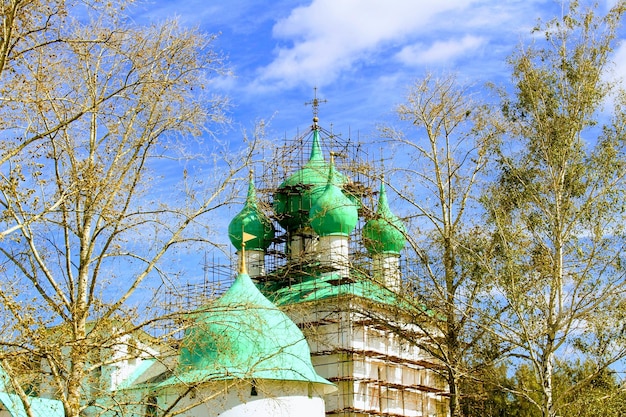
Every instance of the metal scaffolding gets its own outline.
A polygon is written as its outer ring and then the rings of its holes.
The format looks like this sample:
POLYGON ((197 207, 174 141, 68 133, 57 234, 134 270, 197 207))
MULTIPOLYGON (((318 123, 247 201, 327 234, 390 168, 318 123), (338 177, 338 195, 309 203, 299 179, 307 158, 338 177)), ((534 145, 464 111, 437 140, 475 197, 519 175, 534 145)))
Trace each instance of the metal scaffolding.
MULTIPOLYGON (((337 155, 336 168, 349 179, 344 189, 360 200, 359 221, 349 240, 350 276, 341 278, 323 280, 323 286, 337 288, 337 295, 314 300, 280 305, 304 333, 311 349, 313 363, 318 373, 337 385, 338 391, 325 397, 327 416, 340 417, 385 416, 448 417, 448 390, 444 380, 439 375, 441 364, 419 347, 399 337, 393 330, 403 318, 401 310, 381 304, 363 288, 388 294, 389 290, 373 285, 369 287, 362 282, 373 281, 371 257, 364 248, 361 233, 366 221, 372 217, 377 198, 378 185, 382 176, 382 161, 373 162, 365 146, 348 138, 344 139, 329 130, 321 129, 315 120, 315 126, 322 137, 322 150, 326 156, 332 151, 337 155), (379 311, 377 320, 371 319, 371 310, 379 311)), ((311 294, 316 291, 316 277, 332 271, 332 266, 323 265, 305 257, 295 259, 287 254, 287 242, 294 237, 292 233, 310 233, 303 231, 288 232, 281 228, 272 207, 274 195, 282 182, 306 163, 311 151, 312 129, 274 149, 263 170, 254 173, 259 206, 276 226, 277 234, 265 256, 265 275, 253 277, 260 286, 275 284, 289 292, 306 283, 311 294)), ((234 275, 233 265, 220 265, 206 261, 203 282, 180 286, 175 293, 167 294, 166 303, 170 309, 198 307, 228 287, 234 275)), ((316 238, 308 235, 301 238, 316 238)))

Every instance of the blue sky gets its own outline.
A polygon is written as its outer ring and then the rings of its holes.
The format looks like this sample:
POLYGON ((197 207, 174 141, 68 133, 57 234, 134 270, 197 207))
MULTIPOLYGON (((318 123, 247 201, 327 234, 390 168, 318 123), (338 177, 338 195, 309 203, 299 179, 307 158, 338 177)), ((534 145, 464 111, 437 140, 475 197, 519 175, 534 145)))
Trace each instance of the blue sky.
MULTIPOLYGON (((269 134, 279 138, 292 136, 310 124, 311 110, 303 105, 313 97, 313 87, 317 85, 319 97, 328 100, 320 109, 321 124, 328 126, 331 122, 338 132, 358 132, 363 138, 375 135, 374 125, 391 119, 394 106, 403 100, 409 85, 428 71, 438 74, 456 72, 461 80, 480 86, 487 82, 507 83, 510 72, 505 61, 517 45, 531 41, 530 31, 540 17, 545 20, 561 14, 561 3, 555 0, 447 0, 435 1, 413 0, 176 0, 154 0, 138 5, 136 17, 140 20, 155 21, 177 16, 187 25, 199 25, 204 31, 220 34, 215 46, 226 55, 235 76, 220 79, 213 87, 231 97, 233 106, 230 115, 236 126, 250 127, 257 119, 271 120, 269 134)), ((600 8, 603 12, 615 1, 600 1, 600 8)), ((237 136, 239 131, 235 126, 231 134, 237 136)), ((626 55, 618 52, 618 58, 626 55)))
MULTIPOLYGON (((198 26, 207 33, 220 34, 214 46, 227 57, 234 76, 220 78, 211 86, 218 92, 229 96, 232 104, 229 115, 234 124, 230 130, 221 134, 220 139, 239 145, 243 129, 251 130, 255 122, 268 119, 267 138, 282 146, 284 139, 305 131, 311 124, 312 110, 303 104, 313 99, 313 88, 318 87, 318 97, 327 100, 320 108, 320 125, 344 136, 367 141, 376 138, 376 125, 395 121, 393 108, 404 100, 409 86, 428 72, 439 74, 456 73, 460 81, 481 87, 490 82, 500 85, 510 84, 510 70, 506 60, 520 44, 532 42, 532 29, 540 19, 545 21, 562 14, 562 3, 556 0, 229 0, 142 0, 133 10, 133 17, 139 23, 157 22, 176 17, 185 25, 198 26)), ((626 54, 620 46, 616 55, 616 70, 626 70, 626 54)), ((603 14, 616 0, 600 0, 599 11, 603 14)))
MULTIPOLYGON (((313 99, 313 88, 318 87, 318 97, 328 101, 320 107, 320 124, 336 133, 365 141, 376 139, 376 125, 395 121, 393 108, 404 100, 409 86, 428 72, 436 74, 456 73, 460 81, 476 85, 478 89, 490 82, 499 85, 511 84, 507 59, 521 43, 527 44, 532 41, 531 31, 540 18, 545 21, 561 15, 561 3, 555 0, 228 0, 146 0, 134 8, 133 17, 141 24, 178 17, 184 25, 197 26, 209 33, 220 33, 214 46, 227 56, 234 76, 217 79, 213 86, 216 91, 231 97, 230 117, 234 124, 229 131, 220 134, 219 139, 229 141, 235 146, 241 145, 242 128, 250 131, 257 120, 271 120, 266 135, 279 146, 311 125, 312 110, 303 104, 313 99)), ((216 236, 227 252, 230 247, 226 238, 226 225, 241 207, 231 205, 221 216, 216 236)), ((617 75, 626 70, 626 49, 621 47, 616 52, 617 75)), ((604 13, 616 0, 600 0, 599 11, 604 13)), ((186 267, 197 272, 202 261, 189 261, 186 267)), ((241 198, 245 195, 245 181, 241 181, 241 198)))

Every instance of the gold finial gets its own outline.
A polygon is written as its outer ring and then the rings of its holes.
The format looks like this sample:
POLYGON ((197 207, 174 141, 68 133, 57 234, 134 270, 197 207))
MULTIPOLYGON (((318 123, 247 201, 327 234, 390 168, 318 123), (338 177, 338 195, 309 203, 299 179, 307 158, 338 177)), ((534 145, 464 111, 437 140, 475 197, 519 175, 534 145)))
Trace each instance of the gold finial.
POLYGON ((318 116, 319 112, 319 107, 320 103, 325 103, 328 101, 325 99, 318 99, 317 94, 317 87, 314 87, 314 97, 312 101, 306 102, 305 101, 305 105, 312 105, 313 111, 313 123, 314 123, 313 127, 317 129, 317 124, 319 120, 318 116))
POLYGON ((247 268, 245 258, 245 250, 246 242, 256 238, 256 236, 251 234, 244 231, 244 227, 242 224, 242 235, 241 252, 239 269, 239 273, 242 274, 247 274, 247 268))
POLYGON ((241 247, 240 266, 239 270, 239 274, 247 274, 247 270, 245 258, 245 242, 242 242, 241 247))

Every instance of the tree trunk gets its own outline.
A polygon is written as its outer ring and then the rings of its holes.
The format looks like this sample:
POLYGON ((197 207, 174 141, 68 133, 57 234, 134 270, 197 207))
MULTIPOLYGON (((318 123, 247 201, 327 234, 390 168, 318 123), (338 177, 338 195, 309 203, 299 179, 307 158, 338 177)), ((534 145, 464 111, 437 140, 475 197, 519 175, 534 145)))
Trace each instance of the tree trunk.
POLYGON ((553 365, 554 353, 550 352, 544 359, 543 367, 542 374, 543 372, 542 383, 543 394, 542 415, 544 417, 556 417, 553 400, 553 365))
POLYGON ((454 369, 448 368, 448 376, 447 381, 449 385, 450 395, 450 404, 449 402, 450 416, 453 417, 462 417, 463 415, 461 405, 461 397, 460 379, 457 372, 454 369))

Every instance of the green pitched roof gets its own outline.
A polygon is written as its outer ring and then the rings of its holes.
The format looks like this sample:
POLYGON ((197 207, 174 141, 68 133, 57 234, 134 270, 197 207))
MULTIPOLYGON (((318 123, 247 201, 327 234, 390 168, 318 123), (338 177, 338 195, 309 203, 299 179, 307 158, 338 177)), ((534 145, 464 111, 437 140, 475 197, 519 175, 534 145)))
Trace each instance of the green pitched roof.
POLYGON ((300 329, 259 291, 246 273, 240 273, 229 290, 225 293, 204 311, 197 314, 195 325, 188 330, 182 342, 177 372, 159 385, 168 385, 182 383, 196 383, 214 380, 237 379, 265 379, 310 382, 324 384, 334 391, 334 386, 315 372, 311 362, 309 347, 300 329))
MULTIPOLYGON (((35 397, 30 397, 29 399, 31 408, 35 417, 62 417, 65 415, 63 406, 61 401, 35 397)), ((27 417, 27 414, 24 408, 21 400, 17 394, 9 394, 4 392, 0 392, 0 402, 12 417, 27 417)))
MULTIPOLYGON (((0 366, 0 402, 12 417, 28 417, 21 399, 17 394, 12 394, 5 391, 10 387, 10 382, 9 377, 4 370, 0 366)), ((62 417, 65 415, 63 405, 60 401, 50 399, 34 397, 29 397, 29 403, 34 416, 39 417, 62 417)))
POLYGON ((337 274, 305 274, 301 276, 290 274, 289 284, 281 280, 263 282, 258 284, 261 291, 274 303, 278 306, 287 306, 301 303, 321 301, 346 296, 352 299, 358 298, 379 304, 397 307, 408 312, 424 314, 433 317, 437 313, 421 302, 405 300, 395 292, 375 281, 354 272, 350 279, 346 279, 337 274))
MULTIPOLYGON (((294 304, 303 302, 318 301, 342 295, 358 296, 358 297, 391 305, 395 305, 398 301, 398 296, 394 293, 371 280, 344 280, 343 284, 339 275, 328 274, 330 275, 321 276, 314 279, 305 280, 287 285, 271 281, 262 285, 262 291, 277 305, 281 306, 294 304)), ((297 278, 292 277, 296 282, 297 278)))

